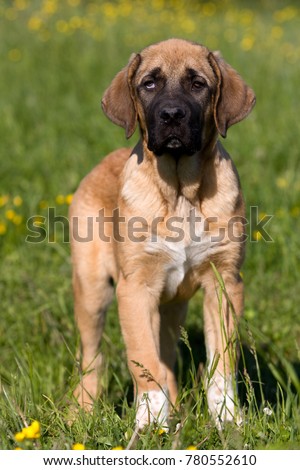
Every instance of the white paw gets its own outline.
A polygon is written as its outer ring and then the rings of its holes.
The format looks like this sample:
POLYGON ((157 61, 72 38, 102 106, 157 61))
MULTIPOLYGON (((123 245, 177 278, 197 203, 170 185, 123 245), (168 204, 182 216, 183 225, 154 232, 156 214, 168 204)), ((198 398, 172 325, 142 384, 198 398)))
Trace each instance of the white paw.
POLYGON ((137 400, 136 425, 136 429, 141 429, 145 426, 155 422, 161 427, 167 429, 167 423, 169 412, 169 402, 168 395, 166 390, 152 390, 138 395, 137 400))
POLYGON ((209 410, 215 422, 218 429, 221 429, 225 422, 230 422, 234 421, 238 425, 240 425, 242 421, 241 417, 239 413, 238 406, 236 400, 236 395, 232 384, 232 380, 225 381, 223 377, 219 376, 220 377, 213 377, 210 381, 208 385, 207 392, 207 398, 209 410))

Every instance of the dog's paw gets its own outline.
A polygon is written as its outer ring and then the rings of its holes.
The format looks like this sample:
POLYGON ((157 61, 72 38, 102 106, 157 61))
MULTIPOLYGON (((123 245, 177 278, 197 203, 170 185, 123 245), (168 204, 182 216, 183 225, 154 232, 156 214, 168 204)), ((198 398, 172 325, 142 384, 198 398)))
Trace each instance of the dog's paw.
POLYGON ((136 425, 136 429, 141 430, 146 426, 150 424, 154 423, 166 431, 168 430, 169 402, 168 395, 167 391, 162 389, 160 390, 151 390, 147 392, 139 394, 137 398, 136 425))
POLYGON ((207 398, 209 411, 218 429, 221 430, 226 422, 232 422, 239 426, 242 422, 241 414, 237 402, 237 398, 231 381, 226 381, 220 376, 211 380, 208 386, 207 393, 207 398))
POLYGON ((84 376, 80 382, 77 386, 73 394, 79 404, 84 410, 89 412, 92 411, 93 406, 97 395, 97 380, 92 376, 84 376))

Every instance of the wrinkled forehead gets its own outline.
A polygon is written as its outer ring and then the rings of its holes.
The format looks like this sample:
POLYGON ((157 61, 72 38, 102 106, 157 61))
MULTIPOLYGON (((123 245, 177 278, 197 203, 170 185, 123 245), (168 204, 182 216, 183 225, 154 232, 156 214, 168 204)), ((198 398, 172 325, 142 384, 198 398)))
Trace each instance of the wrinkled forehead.
POLYGON ((139 81, 145 76, 151 74, 155 69, 156 73, 159 70, 161 74, 167 77, 179 79, 187 74, 188 71, 195 71, 195 75, 198 74, 204 76, 210 84, 214 83, 215 78, 214 73, 208 59, 209 51, 207 47, 181 40, 170 40, 162 43, 154 44, 143 50, 140 54, 142 60, 135 78, 139 81))

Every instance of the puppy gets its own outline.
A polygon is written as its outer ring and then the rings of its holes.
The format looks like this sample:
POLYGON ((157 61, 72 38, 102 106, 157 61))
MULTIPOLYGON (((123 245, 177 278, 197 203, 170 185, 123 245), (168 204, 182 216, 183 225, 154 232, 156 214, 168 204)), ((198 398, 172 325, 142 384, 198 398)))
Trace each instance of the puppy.
POLYGON ((75 393, 80 405, 90 409, 97 395, 102 358, 99 348, 107 309, 113 298, 115 284, 121 328, 126 346, 128 365, 133 379, 136 399, 136 430, 154 422, 167 427, 170 408, 176 403, 177 389, 174 368, 178 338, 188 310, 188 303, 199 287, 204 289, 204 328, 207 357, 206 389, 209 410, 217 425, 237 418, 237 401, 235 381, 237 323, 243 311, 243 284, 239 273, 245 255, 244 204, 237 172, 231 159, 218 140, 219 136, 225 137, 228 128, 246 117, 255 104, 255 95, 238 74, 219 55, 196 43, 178 39, 171 39, 150 46, 131 56, 128 65, 118 73, 104 95, 102 105, 104 112, 112 122, 123 127, 128 139, 139 126, 140 139, 134 150, 119 149, 109 155, 84 178, 74 196, 70 211, 75 315, 81 338, 83 375, 75 393))

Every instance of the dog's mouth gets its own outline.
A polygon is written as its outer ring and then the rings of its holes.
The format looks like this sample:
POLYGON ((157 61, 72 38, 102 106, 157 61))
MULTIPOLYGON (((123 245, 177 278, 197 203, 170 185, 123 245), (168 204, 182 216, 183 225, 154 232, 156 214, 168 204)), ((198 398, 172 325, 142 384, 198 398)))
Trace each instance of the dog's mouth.
POLYGON ((165 141, 164 146, 167 149, 178 149, 184 147, 184 145, 180 139, 181 138, 179 138, 175 136, 171 136, 165 141))
POLYGON ((154 150, 155 154, 158 156, 165 154, 165 153, 177 158, 183 155, 190 156, 196 151, 188 145, 178 136, 174 135, 170 135, 165 139, 160 144, 153 147, 150 145, 150 150, 154 150))

